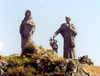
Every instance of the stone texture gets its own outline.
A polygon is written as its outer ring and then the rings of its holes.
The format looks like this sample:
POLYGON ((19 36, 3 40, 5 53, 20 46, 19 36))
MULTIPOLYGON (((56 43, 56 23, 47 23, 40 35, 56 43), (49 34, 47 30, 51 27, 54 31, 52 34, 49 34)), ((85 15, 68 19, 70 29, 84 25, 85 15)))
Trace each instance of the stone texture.
POLYGON ((5 76, 7 68, 8 63, 4 61, 0 61, 0 76, 5 76))
POLYGON ((35 31, 35 22, 31 16, 31 11, 29 10, 27 10, 25 14, 25 17, 22 22, 20 26, 20 30, 21 38, 21 44, 22 52, 21 56, 23 56, 23 54, 24 48, 27 42, 33 42, 33 34, 35 31))
POLYGON ((53 48, 51 49, 57 53, 58 47, 57 40, 50 38, 49 42, 50 40, 50 46, 53 48))
POLYGON ((84 55, 86 56, 80 57, 78 58, 79 62, 84 63, 82 64, 94 65, 94 64, 88 56, 89 55, 84 55))
POLYGON ((75 49, 75 37, 77 34, 77 33, 75 25, 70 23, 71 19, 68 17, 66 17, 66 23, 63 23, 60 28, 56 31, 54 36, 52 37, 56 38, 54 37, 60 33, 64 39, 64 58, 70 59, 71 58, 75 59, 76 57, 76 56, 75 52, 76 54, 75 49))
POLYGON ((87 71, 86 70, 77 60, 69 60, 68 64, 67 65, 66 72, 65 76, 90 76, 90 73, 87 71))

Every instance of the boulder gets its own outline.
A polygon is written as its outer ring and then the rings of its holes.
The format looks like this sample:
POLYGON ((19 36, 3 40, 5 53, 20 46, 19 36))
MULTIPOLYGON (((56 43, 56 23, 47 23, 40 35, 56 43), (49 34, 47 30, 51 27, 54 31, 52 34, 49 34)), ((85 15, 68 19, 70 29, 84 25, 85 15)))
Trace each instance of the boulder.
POLYGON ((8 63, 4 61, 0 61, 0 76, 5 76, 7 69, 7 67, 8 63))
POLYGON ((94 65, 94 64, 88 56, 89 55, 84 55, 86 56, 80 57, 78 58, 79 62, 84 63, 82 64, 94 65))
MULTIPOLYGON (((82 66, 83 65, 78 62, 78 60, 70 59, 69 59, 69 61, 67 65, 66 70, 65 76, 90 76, 90 73, 82 66)), ((68 60, 67 59, 67 61, 68 61, 68 60)))

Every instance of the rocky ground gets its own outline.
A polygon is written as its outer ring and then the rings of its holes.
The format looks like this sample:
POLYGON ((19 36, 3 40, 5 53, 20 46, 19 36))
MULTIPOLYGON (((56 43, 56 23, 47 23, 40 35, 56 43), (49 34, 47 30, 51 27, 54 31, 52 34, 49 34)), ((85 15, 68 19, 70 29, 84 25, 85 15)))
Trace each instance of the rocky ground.
POLYGON ((7 57, 1 56, 0 57, 1 58, 0 63, 0 76, 100 76, 100 67, 94 66, 93 67, 93 62, 92 62, 87 55, 79 58, 80 59, 63 59, 60 57, 58 57, 57 53, 51 50, 45 50, 43 47, 39 46, 41 47, 34 46, 30 44, 29 43, 27 47, 26 45, 25 52, 25 57, 21 58, 20 57, 19 55, 12 55, 7 57), (33 49, 33 53, 32 51, 33 49))

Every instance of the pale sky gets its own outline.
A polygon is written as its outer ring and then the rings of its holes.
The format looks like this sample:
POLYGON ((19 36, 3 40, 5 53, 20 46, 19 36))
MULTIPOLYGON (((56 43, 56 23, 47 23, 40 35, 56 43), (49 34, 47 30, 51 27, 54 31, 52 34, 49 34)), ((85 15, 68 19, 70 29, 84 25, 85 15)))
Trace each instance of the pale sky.
MULTIPOLYGON (((52 37, 55 32, 60 26, 61 24, 65 22, 65 16, 70 16, 72 20, 72 24, 73 22, 75 24, 77 28, 78 34, 76 37, 76 48, 77 58, 84 55, 88 55, 96 65, 100 65, 100 60, 99 62, 100 54, 100 34, 99 36, 100 30, 100 0, 0 0, 0 39, 0 53, 2 53, 4 55, 19 54, 21 53, 21 49, 20 44, 21 46, 21 41, 19 32, 19 28, 22 20, 23 20, 25 11, 28 9, 32 11, 32 16, 34 19, 36 23, 36 28, 33 39, 36 45, 41 45, 46 49, 51 49, 51 47, 49 45, 49 38, 52 37)), ((59 34, 56 38, 58 41, 59 50, 58 51, 58 55, 61 56, 63 55, 63 39, 61 35, 59 34)))

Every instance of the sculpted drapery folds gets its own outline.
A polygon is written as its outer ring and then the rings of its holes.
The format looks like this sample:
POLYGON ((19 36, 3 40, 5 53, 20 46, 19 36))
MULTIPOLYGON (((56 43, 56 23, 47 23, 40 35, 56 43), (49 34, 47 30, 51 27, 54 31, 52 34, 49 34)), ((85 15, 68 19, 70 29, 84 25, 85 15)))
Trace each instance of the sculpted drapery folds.
MULTIPOLYGON (((75 36, 77 35, 77 31, 75 25, 70 23, 71 19, 69 17, 65 17, 66 21, 66 23, 63 23, 60 28, 56 31, 53 37, 54 40, 55 36, 56 36, 60 33, 62 36, 64 40, 64 58, 69 58, 67 59, 72 58, 74 58, 72 59, 76 58, 75 45, 75 36)), ((31 16, 31 11, 29 10, 27 10, 25 14, 25 17, 22 22, 20 27, 21 41, 22 54, 20 55, 23 57, 24 48, 27 42, 33 42, 33 34, 35 31, 35 23, 32 17, 31 16)))
POLYGON ((33 34, 35 31, 35 22, 31 16, 31 11, 29 10, 28 9, 25 13, 25 17, 22 22, 20 26, 20 30, 21 38, 21 44, 22 52, 21 56, 23 56, 23 54, 24 48, 27 42, 33 42, 33 34))
POLYGON ((63 23, 60 28, 56 31, 54 36, 52 37, 56 38, 54 37, 60 33, 62 36, 64 40, 64 58, 69 58, 67 59, 72 58, 76 58, 76 56, 75 52, 76 54, 75 49, 75 36, 77 35, 77 31, 75 25, 70 23, 71 20, 70 17, 65 17, 67 23, 63 23))

